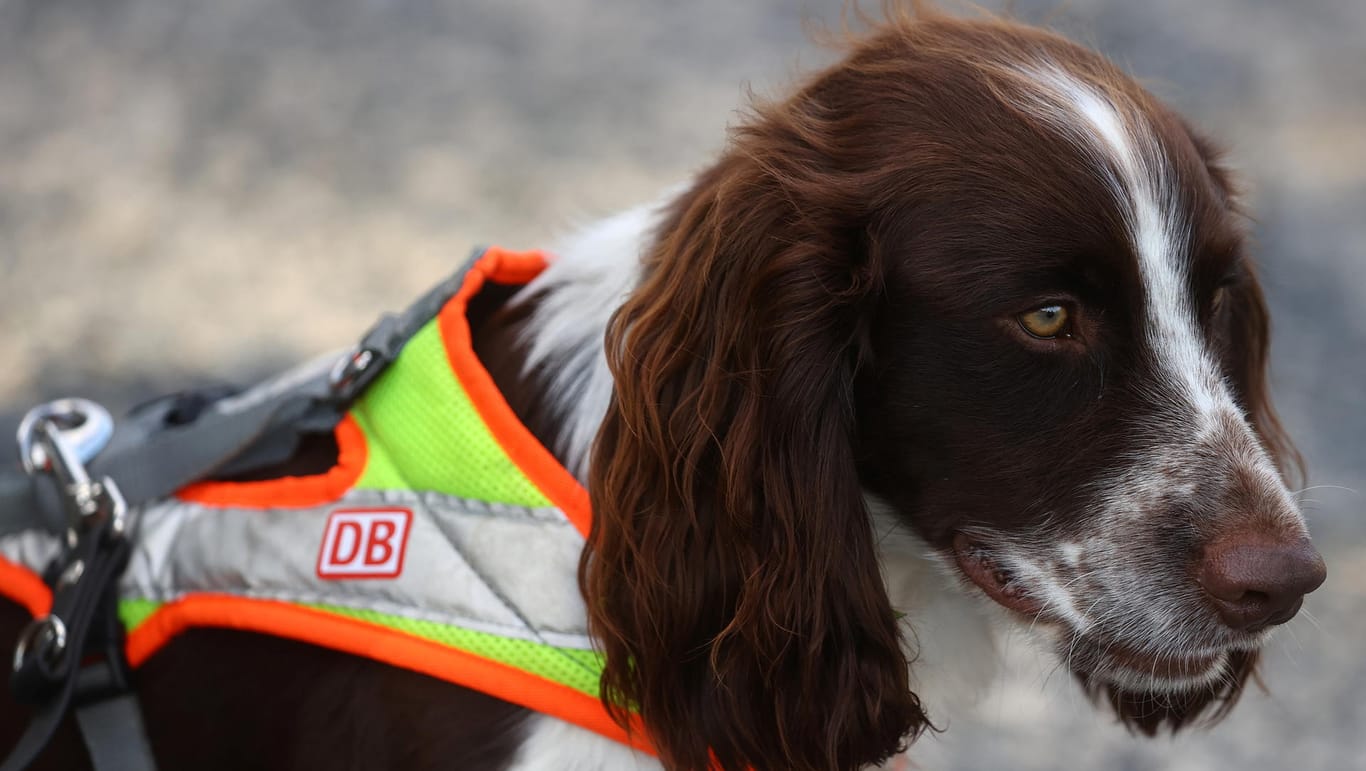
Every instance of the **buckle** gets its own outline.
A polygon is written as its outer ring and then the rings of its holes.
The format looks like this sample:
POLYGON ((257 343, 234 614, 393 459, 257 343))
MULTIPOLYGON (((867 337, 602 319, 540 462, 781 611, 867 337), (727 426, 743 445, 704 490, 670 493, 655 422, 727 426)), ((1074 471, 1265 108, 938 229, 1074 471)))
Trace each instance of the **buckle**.
POLYGON ((353 345, 333 366, 329 374, 328 383, 333 393, 342 398, 348 398, 361 390, 374 375, 369 374, 378 357, 377 352, 371 349, 353 345))
POLYGON ((333 366, 329 373, 328 384, 333 396, 343 402, 349 401, 363 391, 385 368, 397 354, 406 338, 401 334, 402 320, 394 314, 384 314, 365 335, 361 342, 348 350, 333 366))

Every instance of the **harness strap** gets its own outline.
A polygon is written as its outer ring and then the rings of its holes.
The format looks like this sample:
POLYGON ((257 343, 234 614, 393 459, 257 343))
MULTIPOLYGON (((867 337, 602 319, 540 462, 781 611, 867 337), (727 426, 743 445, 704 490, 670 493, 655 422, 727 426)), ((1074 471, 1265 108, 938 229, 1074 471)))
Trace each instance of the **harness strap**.
MULTIPOLYGON (((123 448, 112 447, 90 464, 91 475, 116 479, 130 507, 170 494, 187 484, 210 474, 218 467, 244 450, 273 426, 291 421, 303 415, 316 399, 326 394, 326 378, 322 377, 301 387, 231 412, 218 409, 207 410, 197 421, 182 427, 170 427, 155 433, 140 432, 142 441, 138 444, 125 440, 123 448)), ((0 474, 0 536, 27 530, 60 531, 63 526, 59 517, 53 517, 54 506, 43 496, 41 478, 15 474, 0 474)))
MULTIPOLYGON (((116 565, 108 586, 103 589, 103 598, 85 649, 101 653, 100 659, 83 665, 78 673, 74 703, 74 713, 94 771, 155 771, 156 766, 146 733, 125 652, 125 633, 116 611, 119 598, 117 580, 124 567, 116 565)), ((124 539, 131 553, 131 540, 124 539)))
POLYGON ((155 771, 155 764, 135 693, 131 691, 78 708, 75 713, 94 771, 155 771))
MULTIPOLYGON (((242 393, 213 402, 194 420, 183 425, 167 425, 164 409, 118 425, 108 448, 90 463, 91 475, 115 478, 130 507, 169 495, 192 482, 202 480, 245 453, 274 429, 298 424, 316 406, 323 404, 344 408, 395 359, 411 337, 439 312, 460 288, 469 269, 486 250, 478 248, 462 268, 423 295, 402 313, 383 315, 348 355, 338 360, 333 355, 306 365, 242 393)), ((33 476, 0 472, 0 536, 32 529, 60 532, 63 526, 60 516, 52 517, 56 501, 43 493, 33 476)))

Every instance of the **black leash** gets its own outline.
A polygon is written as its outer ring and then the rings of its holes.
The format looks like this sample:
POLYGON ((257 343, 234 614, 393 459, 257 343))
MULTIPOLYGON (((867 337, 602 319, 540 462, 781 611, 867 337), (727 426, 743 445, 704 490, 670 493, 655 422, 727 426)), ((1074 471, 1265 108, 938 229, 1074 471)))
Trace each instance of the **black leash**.
MULTIPOLYGON (((80 714, 90 710, 119 713, 127 723, 128 701, 118 701, 132 691, 123 646, 123 631, 117 616, 117 583, 130 555, 128 508, 116 484, 108 477, 92 479, 85 468, 83 455, 88 455, 63 438, 62 423, 75 421, 82 402, 61 402, 70 412, 45 411, 26 421, 21 440, 27 466, 54 482, 68 518, 65 550, 49 568, 48 583, 54 588, 50 614, 31 622, 22 633, 14 655, 11 691, 16 700, 37 706, 32 720, 0 771, 21 771, 36 760, 73 706, 80 714)), ((147 742, 141 734, 110 743, 107 739, 91 742, 85 731, 95 771, 113 771, 108 759, 111 747, 118 747, 123 771, 154 771, 150 750, 137 752, 147 742)), ((89 406, 81 422, 95 424, 108 416, 89 406)), ((141 722, 135 702, 130 705, 139 726, 141 722)), ((68 425, 73 434, 80 427, 68 425)))
POLYGON ((83 720, 81 726, 95 771, 150 771, 156 768, 141 727, 141 717, 135 700, 130 699, 131 687, 122 644, 122 629, 116 614, 116 583, 129 555, 128 540, 114 536, 107 525, 82 534, 80 544, 71 551, 58 583, 51 613, 27 626, 16 654, 11 690, 16 700, 38 706, 32 720, 0 771, 18 771, 32 765, 50 741, 67 714, 74 708, 78 716, 107 713, 129 729, 92 741, 91 729, 101 732, 101 718, 83 720), (110 764, 111 750, 120 758, 116 764, 110 764), (80 574, 73 583, 69 577, 80 574))

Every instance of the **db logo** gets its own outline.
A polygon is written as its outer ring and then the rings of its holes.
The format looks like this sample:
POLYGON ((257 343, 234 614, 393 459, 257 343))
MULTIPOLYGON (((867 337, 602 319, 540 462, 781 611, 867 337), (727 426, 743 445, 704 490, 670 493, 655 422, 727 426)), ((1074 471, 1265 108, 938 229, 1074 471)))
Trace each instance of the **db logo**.
POLYGON ((401 573, 411 519, 411 510, 399 508, 379 509, 350 509, 333 511, 328 519, 316 570, 319 578, 327 580, 357 578, 394 578, 401 573))

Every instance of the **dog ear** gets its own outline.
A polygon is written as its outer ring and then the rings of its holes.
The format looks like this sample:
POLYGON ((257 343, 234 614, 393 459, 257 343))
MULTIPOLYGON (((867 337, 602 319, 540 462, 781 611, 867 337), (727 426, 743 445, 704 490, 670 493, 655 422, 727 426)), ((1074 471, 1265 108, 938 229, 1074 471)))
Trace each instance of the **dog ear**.
POLYGON ((828 185, 799 147, 768 148, 771 137, 743 136, 735 149, 678 201, 646 261, 643 283, 614 317, 607 336, 607 355, 615 380, 615 395, 595 445, 589 479, 595 522, 579 570, 592 630, 607 658, 601 695, 621 723, 636 709, 666 766, 679 769, 852 769, 885 760, 927 724, 917 698, 911 691, 897 623, 885 591, 853 455, 853 381, 860 329, 880 275, 828 185))

